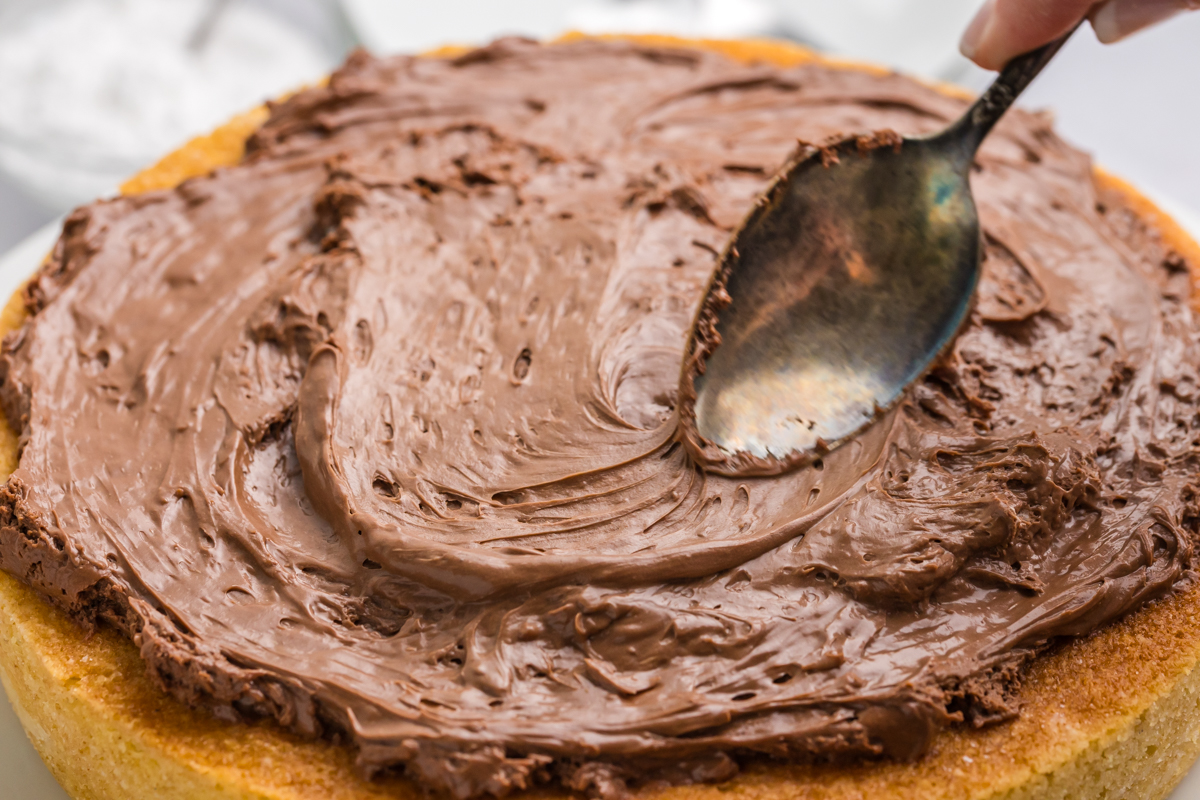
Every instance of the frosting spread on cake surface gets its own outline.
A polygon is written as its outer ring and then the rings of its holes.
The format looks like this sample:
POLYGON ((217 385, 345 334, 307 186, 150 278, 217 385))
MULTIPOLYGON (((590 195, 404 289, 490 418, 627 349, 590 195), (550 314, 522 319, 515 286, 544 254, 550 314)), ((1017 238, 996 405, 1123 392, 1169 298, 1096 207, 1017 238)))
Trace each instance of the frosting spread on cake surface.
POLYGON ((709 475, 680 446, 675 396, 688 331, 725 243, 771 177, 803 141, 887 128, 909 135, 938 130, 964 105, 905 78, 808 64, 791 69, 737 64, 712 53, 598 41, 544 46, 509 39, 455 59, 353 57, 328 83, 278 104, 239 165, 165 191, 99 202, 73 213, 52 258, 25 291, 31 320, 5 342, 3 400, 22 441, 21 464, 0 494, 0 563, 85 622, 111 621, 129 632, 164 689, 231 719, 267 715, 300 732, 348 738, 366 772, 402 767, 419 782, 466 798, 550 781, 611 796, 636 782, 721 780, 753 753, 795 758, 917 757, 944 725, 995 723, 1014 714, 1021 665, 1056 637, 1082 635, 1190 579, 1196 530, 1197 344, 1187 270, 1135 216, 1094 188, 1089 158, 1059 141, 1042 116, 1012 111, 981 149, 972 181, 985 238, 983 277, 970 323, 934 371, 864 435, 810 466, 766 478, 709 475))

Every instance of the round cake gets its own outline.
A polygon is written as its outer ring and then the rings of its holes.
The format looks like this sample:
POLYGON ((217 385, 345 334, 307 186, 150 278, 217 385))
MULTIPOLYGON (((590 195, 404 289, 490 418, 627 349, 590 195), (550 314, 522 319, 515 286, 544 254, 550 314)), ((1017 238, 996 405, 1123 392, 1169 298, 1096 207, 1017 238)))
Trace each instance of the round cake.
POLYGON ((869 131, 934 132, 962 112, 966 99, 884 71, 824 61, 789 45, 644 39, 513 41, 423 59, 354 57, 328 81, 194 143, 127 186, 129 195, 75 211, 50 259, 6 313, 2 388, 11 471, 0 508, 0 675, 39 752, 75 797, 398 797, 430 789, 463 798, 519 792, 746 794, 767 797, 1164 797, 1200 750, 1200 630, 1196 576, 1199 331, 1190 312, 1196 245, 1152 206, 1056 137, 1046 116, 1013 110, 984 144, 971 177, 984 233, 983 277, 969 324, 931 373, 858 439, 801 468, 766 477, 706 473, 681 445, 675 395, 689 327, 730 234, 798 144, 869 131))

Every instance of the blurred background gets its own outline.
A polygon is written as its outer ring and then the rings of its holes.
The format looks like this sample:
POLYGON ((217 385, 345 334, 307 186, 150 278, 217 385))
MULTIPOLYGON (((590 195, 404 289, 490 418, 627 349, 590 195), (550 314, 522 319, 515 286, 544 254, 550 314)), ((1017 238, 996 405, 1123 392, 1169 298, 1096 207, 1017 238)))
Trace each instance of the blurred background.
MULTIPOLYGON (((418 52, 444 44, 479 44, 508 33, 545 38, 573 29, 589 32, 656 32, 705 37, 772 37, 796 41, 833 54, 885 64, 904 72, 981 90, 992 77, 957 54, 957 40, 982 0, 0 0, 0 256, 26 274, 53 242, 55 221, 74 206, 113 192, 122 180, 187 140, 270 97, 321 78, 357 45, 379 53, 418 52)), ((1200 15, 1197 11, 1105 48, 1084 28, 1022 98, 1024 106, 1053 109, 1060 132, 1113 171, 1134 182, 1200 236, 1200 15)), ((0 771, 12 796, 42 800, 64 798, 26 741, 7 704, 0 702, 0 771)), ((1200 800, 1200 774, 1193 774, 1172 800, 1200 800)))

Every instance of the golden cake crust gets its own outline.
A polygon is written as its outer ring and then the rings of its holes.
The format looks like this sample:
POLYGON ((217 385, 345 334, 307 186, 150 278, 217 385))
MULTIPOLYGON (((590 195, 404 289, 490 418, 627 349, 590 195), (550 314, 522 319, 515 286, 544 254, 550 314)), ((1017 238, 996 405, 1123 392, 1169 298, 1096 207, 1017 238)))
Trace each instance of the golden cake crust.
MULTIPOLYGON (((1152 605, 1083 640, 1072 642, 1033 662, 1022 689, 1023 714, 1013 722, 982 730, 954 729, 939 733, 929 754, 915 763, 873 763, 847 767, 758 763, 727 784, 642 791, 681 800, 707 800, 730 794, 767 800, 869 798, 989 799, 1106 797, 1161 798, 1170 792, 1200 751, 1200 588, 1194 588, 1152 605)), ((418 787, 399 779, 367 783, 356 775, 350 747, 302 739, 271 724, 230 724, 184 706, 161 692, 147 676, 135 645, 113 630, 102 629, 90 637, 26 586, 0 572, 0 677, 33 743, 67 791, 76 798, 111 800, 142 797, 276 800, 314 798, 355 800, 424 796, 418 787)), ((246 138, 266 119, 265 107, 240 116, 208 136, 198 138, 124 184, 126 194, 171 187, 188 178, 240 160, 246 138)), ((684 40, 656 36, 635 38, 644 44, 703 47, 743 61, 764 61, 785 67, 818 60, 839 67, 873 71, 879 68, 827 60, 804 49, 776 42, 684 40)), ((1125 182, 1096 170, 1098 192, 1118 199, 1158 232, 1166 246, 1196 268, 1200 263, 1200 247, 1175 223, 1125 182)), ((0 478, 17 466, 16 436, 6 423, 0 425, 0 478)), ((0 334, 20 326, 24 313, 17 296, 0 313, 0 334)))

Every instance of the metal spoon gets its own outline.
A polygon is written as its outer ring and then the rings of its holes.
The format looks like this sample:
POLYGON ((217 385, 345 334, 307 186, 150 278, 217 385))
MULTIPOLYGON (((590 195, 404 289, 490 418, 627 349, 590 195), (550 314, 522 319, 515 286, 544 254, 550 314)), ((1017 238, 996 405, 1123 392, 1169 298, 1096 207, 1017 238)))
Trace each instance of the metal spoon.
POLYGON ((889 131, 848 139, 800 154, 772 184, 726 248, 693 328, 681 377, 679 402, 684 443, 710 471, 726 474, 773 474, 810 462, 841 444, 877 419, 953 340, 967 316, 979 275, 981 252, 979 225, 968 177, 975 152, 993 126, 1074 31, 1013 61, 961 118, 937 135, 905 139, 889 131))

